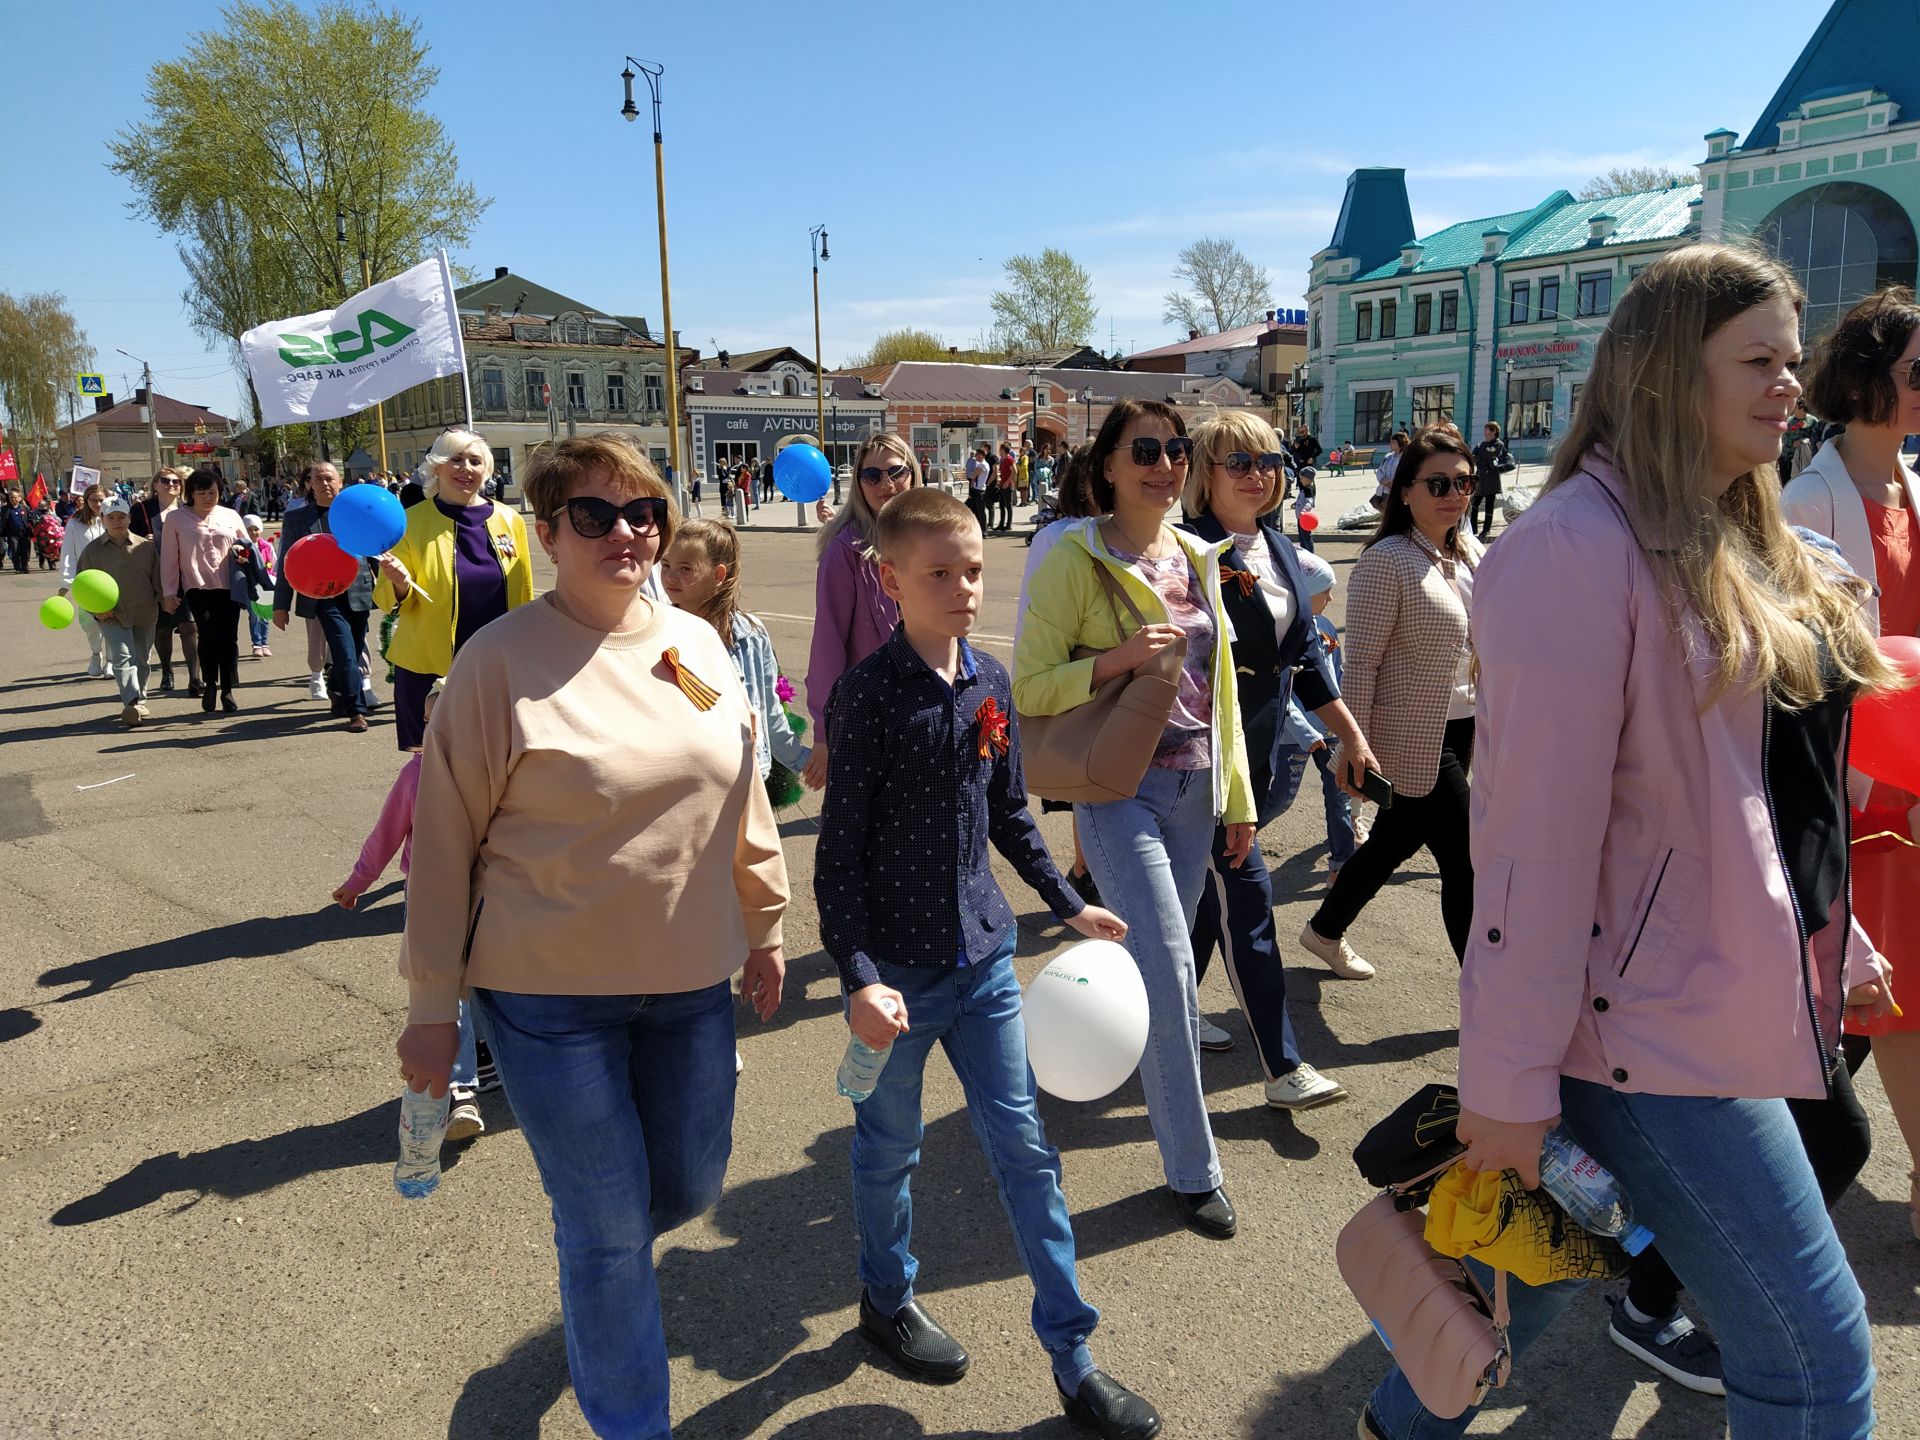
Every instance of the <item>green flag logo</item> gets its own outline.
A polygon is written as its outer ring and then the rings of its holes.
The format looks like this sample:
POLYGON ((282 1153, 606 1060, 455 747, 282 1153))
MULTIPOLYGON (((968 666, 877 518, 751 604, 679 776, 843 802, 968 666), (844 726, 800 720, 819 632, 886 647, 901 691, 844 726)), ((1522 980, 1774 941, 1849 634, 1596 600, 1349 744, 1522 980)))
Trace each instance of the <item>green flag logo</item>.
POLYGON ((356 329, 337 331, 323 337, 281 334, 279 355, 287 365, 297 367, 326 363, 348 363, 367 358, 378 348, 390 348, 414 333, 414 329, 377 310, 369 309, 358 313, 356 329))

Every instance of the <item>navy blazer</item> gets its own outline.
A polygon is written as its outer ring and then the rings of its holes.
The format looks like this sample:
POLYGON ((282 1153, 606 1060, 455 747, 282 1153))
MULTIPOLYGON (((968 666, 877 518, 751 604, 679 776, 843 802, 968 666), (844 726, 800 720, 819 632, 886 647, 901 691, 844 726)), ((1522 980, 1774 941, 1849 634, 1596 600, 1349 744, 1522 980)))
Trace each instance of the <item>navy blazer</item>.
MULTIPOLYGON (((1261 589, 1244 596, 1237 585, 1222 586, 1225 607, 1233 630, 1232 651, 1238 682, 1237 693, 1260 823, 1270 818, 1268 809, 1287 702, 1296 692, 1303 708, 1312 712, 1341 697, 1331 658, 1313 618, 1305 579, 1294 546, 1271 515, 1259 517, 1258 525, 1294 598, 1294 615, 1283 637, 1276 634, 1273 611, 1261 589)), ((1184 527, 1209 542, 1225 541, 1229 533, 1210 511, 1181 521, 1184 527)), ((1222 561, 1238 571, 1250 569, 1236 544, 1222 554, 1222 561)))
MULTIPOLYGON (((328 511, 309 502, 285 514, 277 554, 277 573, 272 606, 277 610, 291 610, 295 616, 310 618, 316 614, 317 602, 293 591, 286 577, 285 557, 297 541, 312 533, 329 533, 328 511)), ((374 610, 373 584, 374 562, 367 560, 362 563, 354 583, 339 599, 346 609, 358 611, 374 610)))

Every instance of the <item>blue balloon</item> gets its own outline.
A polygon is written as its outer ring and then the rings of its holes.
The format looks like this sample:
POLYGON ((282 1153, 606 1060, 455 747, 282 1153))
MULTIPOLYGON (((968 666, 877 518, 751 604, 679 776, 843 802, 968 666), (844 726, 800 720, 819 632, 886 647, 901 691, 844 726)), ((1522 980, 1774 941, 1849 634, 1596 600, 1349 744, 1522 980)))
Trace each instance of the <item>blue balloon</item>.
POLYGON ((827 459, 819 448, 805 444, 793 444, 780 451, 774 462, 774 480, 779 491, 789 499, 802 503, 817 501, 827 493, 831 484, 831 471, 827 459))
POLYGON ((378 484, 359 484, 345 488, 334 501, 328 513, 328 529, 340 547, 347 554, 362 558, 376 556, 388 551, 402 538, 405 530, 405 510, 398 498, 378 484))

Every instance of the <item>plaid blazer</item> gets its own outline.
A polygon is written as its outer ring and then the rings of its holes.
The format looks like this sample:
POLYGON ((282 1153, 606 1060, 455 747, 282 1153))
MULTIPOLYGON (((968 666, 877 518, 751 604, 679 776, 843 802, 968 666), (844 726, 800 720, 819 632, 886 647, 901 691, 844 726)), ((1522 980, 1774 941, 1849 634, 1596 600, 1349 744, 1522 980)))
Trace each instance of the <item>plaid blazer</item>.
POLYGON ((1451 580, 1458 564, 1474 570, 1484 550, 1462 525, 1458 533, 1463 559, 1445 558, 1417 529, 1389 536, 1365 550, 1355 564, 1349 581, 1343 644, 1345 663, 1341 692, 1395 792, 1415 799, 1431 792, 1437 776, 1441 748, 1462 648, 1470 645, 1469 614, 1451 580))

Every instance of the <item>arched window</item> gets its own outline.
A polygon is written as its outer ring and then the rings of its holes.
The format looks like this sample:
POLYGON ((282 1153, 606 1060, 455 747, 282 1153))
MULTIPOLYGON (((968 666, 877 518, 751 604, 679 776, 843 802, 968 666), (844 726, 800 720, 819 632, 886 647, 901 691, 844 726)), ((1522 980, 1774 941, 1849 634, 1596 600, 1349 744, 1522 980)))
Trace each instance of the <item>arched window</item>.
POLYGON ((798 380, 792 375, 788 374, 783 377, 782 386, 782 393, 786 396, 797 396, 799 392, 798 380))
POLYGON ((1917 250, 1914 224, 1899 204, 1878 189, 1852 182, 1837 182, 1811 188, 1786 201, 1766 218, 1761 233, 1769 249, 1793 270, 1808 295, 1803 321, 1803 336, 1810 342, 1828 332, 1852 305, 1886 284, 1915 284, 1917 250))

